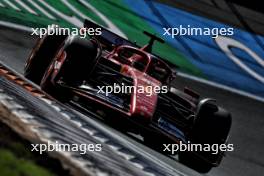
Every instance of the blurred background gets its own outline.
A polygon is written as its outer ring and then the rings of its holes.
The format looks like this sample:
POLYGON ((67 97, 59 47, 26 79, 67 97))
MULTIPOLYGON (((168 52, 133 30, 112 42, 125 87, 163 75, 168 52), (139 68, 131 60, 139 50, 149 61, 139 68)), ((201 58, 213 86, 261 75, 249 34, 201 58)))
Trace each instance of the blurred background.
MULTIPOLYGON (((235 0, 117 0, 0 0, 0 51, 1 61, 8 65, 20 73, 22 73, 25 60, 34 44, 36 36, 31 36, 32 28, 46 27, 51 24, 57 24, 63 27, 82 27, 84 19, 89 19, 140 45, 146 44, 147 37, 141 34, 145 30, 160 36, 165 40, 166 44, 155 44, 153 52, 178 67, 179 75, 177 79, 179 87, 189 86, 205 96, 216 98, 218 102, 231 112, 233 116, 233 125, 229 142, 234 143, 235 151, 228 153, 222 164, 207 174, 219 176, 232 175, 261 175, 264 171, 263 149, 264 145, 263 135, 264 131, 264 58, 264 11, 260 2, 242 2, 235 0), (216 39, 209 36, 178 36, 174 38, 163 36, 164 28, 170 28, 179 27, 179 25, 204 28, 234 28, 234 36, 220 36, 216 39)), ((169 163, 173 162, 165 160, 169 163)))

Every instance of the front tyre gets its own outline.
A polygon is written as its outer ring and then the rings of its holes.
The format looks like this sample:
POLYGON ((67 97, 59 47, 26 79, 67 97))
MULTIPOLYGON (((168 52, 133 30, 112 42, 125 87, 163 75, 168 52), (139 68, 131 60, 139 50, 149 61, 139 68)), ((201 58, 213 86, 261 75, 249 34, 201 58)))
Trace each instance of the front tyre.
MULTIPOLYGON (((190 139, 193 144, 210 144, 210 146, 214 144, 221 145, 226 143, 229 133, 231 126, 232 121, 231 116, 227 111, 222 108, 215 105, 209 102, 206 102, 201 105, 197 115, 197 119, 195 122, 194 126, 190 135, 190 139)), ((218 152, 217 154, 213 154, 212 151, 207 152, 179 152, 179 158, 180 162, 198 171, 199 172, 204 173, 209 172, 211 168, 215 165, 219 164, 223 156, 223 152, 218 152)))

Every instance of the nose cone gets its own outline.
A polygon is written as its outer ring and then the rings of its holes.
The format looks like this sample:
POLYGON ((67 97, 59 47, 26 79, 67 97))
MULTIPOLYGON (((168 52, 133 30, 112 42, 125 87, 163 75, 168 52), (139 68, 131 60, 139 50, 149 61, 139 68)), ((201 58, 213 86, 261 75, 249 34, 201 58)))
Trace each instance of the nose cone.
POLYGON ((159 82, 151 80, 151 78, 141 77, 135 79, 135 87, 136 91, 133 94, 132 100, 131 113, 136 116, 142 116, 148 119, 151 119, 155 111, 158 97, 158 95, 155 90, 156 90, 156 88, 161 86, 161 84, 159 82))

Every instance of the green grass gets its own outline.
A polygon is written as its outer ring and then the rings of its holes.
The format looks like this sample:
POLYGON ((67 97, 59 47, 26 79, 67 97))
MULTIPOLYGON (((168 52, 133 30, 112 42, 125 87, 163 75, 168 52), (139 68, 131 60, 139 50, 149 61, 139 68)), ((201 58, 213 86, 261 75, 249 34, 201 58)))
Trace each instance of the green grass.
MULTIPOLYGON (((152 26, 144 19, 143 19, 132 10, 130 8, 123 0, 104 0, 99 1, 86 1, 95 8, 108 19, 116 26, 127 36, 130 41, 136 41, 141 46, 145 45, 149 38, 143 35, 143 31, 145 30, 152 33, 156 33, 152 26)), ((56 20, 48 18, 34 7, 31 8, 38 12, 38 15, 31 14, 21 7, 22 11, 18 11, 11 8, 5 7, 0 7, 0 21, 7 21, 27 26, 34 27, 46 27, 50 24, 57 24, 62 27, 74 27, 74 24, 56 14, 57 13, 51 13, 56 19, 56 20)), ((201 77, 205 77, 201 70, 194 65, 189 59, 170 44, 161 44, 156 42, 153 48, 153 52, 166 60, 171 63, 178 66, 178 70, 184 72, 192 74, 201 77)), ((107 26, 105 22, 95 13, 90 9, 86 7, 81 3, 75 0, 67 0, 71 5, 80 12, 100 25, 107 26)), ((70 9, 70 8, 60 1, 46 0, 47 3, 59 12, 69 17, 76 17, 78 20, 83 21, 83 17, 79 14, 70 9)), ((40 3, 37 3, 41 6, 44 6, 40 3)))
POLYGON ((14 153, 6 149, 0 149, 0 170, 1 176, 55 176, 51 172, 31 161, 27 159, 20 158, 14 155, 14 153))
POLYGON ((56 176, 58 175, 69 176, 69 171, 63 169, 60 162, 50 157, 45 153, 41 155, 37 152, 31 152, 31 143, 28 141, 22 138, 13 131, 6 125, 0 122, 0 176, 56 176))

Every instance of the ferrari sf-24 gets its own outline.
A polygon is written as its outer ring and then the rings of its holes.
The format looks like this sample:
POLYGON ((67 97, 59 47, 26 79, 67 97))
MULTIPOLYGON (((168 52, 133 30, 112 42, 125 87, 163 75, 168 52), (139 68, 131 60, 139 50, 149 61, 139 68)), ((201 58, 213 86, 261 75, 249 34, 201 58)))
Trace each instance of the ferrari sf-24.
MULTIPOLYGON (((162 152, 164 151, 164 144, 176 144, 183 143, 219 145, 227 144, 229 133, 231 126, 231 114, 223 108, 217 105, 215 100, 208 98, 201 98, 201 96, 189 88, 182 90, 176 88, 177 82, 175 82, 176 72, 165 59, 153 54, 152 47, 155 41, 163 43, 162 39, 148 32, 144 32, 150 39, 146 45, 141 47, 99 25, 85 19, 84 28, 102 28, 101 35, 84 38, 74 35, 47 35, 39 39, 36 44, 27 60, 24 71, 24 77, 39 85, 41 89, 62 102, 67 102, 76 104, 83 109, 92 110, 101 114, 106 114, 107 118, 121 124, 125 122, 129 124, 127 129, 140 134, 143 138, 146 145, 162 152), (106 95, 104 91, 99 91, 99 87, 108 86, 132 86, 136 89, 139 87, 153 88, 166 86, 167 90, 161 93, 145 91, 136 91, 117 93, 109 93, 106 95)), ((221 151, 216 154, 209 151, 179 151, 178 154, 179 161, 192 168, 200 172, 207 172, 213 167, 219 165, 224 155, 224 151, 221 151)))

